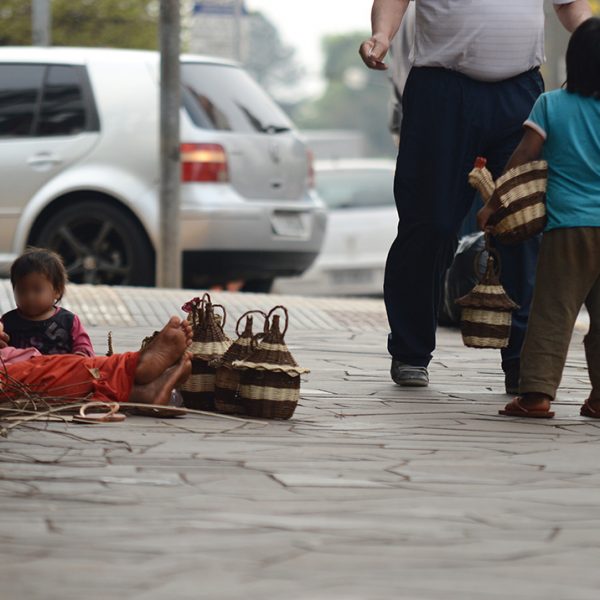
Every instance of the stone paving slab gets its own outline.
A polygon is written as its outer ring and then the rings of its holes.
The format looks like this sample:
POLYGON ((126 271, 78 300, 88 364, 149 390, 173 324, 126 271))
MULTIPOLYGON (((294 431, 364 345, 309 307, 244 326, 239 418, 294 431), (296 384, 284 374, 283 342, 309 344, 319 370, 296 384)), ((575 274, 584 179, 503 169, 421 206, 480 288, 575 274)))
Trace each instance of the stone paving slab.
MULTIPOLYGON (((497 599, 585 600, 599 597, 600 575, 596 567, 600 551, 600 471, 597 458, 600 424, 578 416, 578 407, 589 391, 580 332, 574 336, 554 420, 535 422, 498 417, 497 410, 506 401, 497 353, 463 348, 458 332, 442 328, 431 372, 431 386, 426 389, 402 389, 389 382, 383 304, 376 300, 318 300, 218 294, 234 316, 257 304, 267 308, 281 301, 289 307, 292 321, 288 341, 298 361, 313 371, 303 379, 301 403, 290 422, 227 419, 217 416, 191 416, 175 419, 128 417, 124 423, 103 425, 33 424, 0 441, 0 599, 136 599, 278 600, 497 599), (356 315, 367 315, 368 326, 357 324, 356 315)), ((117 351, 131 350, 181 304, 188 292, 71 287, 67 298, 84 316, 97 351, 103 351, 108 330, 112 330, 117 351)))

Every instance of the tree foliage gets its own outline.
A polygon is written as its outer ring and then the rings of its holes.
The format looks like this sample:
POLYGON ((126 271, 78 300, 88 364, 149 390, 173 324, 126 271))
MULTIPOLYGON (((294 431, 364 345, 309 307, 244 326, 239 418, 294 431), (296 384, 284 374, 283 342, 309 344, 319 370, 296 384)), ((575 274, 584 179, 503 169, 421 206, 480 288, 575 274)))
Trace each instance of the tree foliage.
POLYGON ((304 74, 303 68, 296 60, 294 48, 283 43, 277 29, 270 20, 261 13, 256 12, 249 17, 248 40, 248 46, 243 58, 244 65, 257 81, 276 97, 280 88, 294 85, 304 74))
MULTIPOLYGON (((158 44, 158 28, 159 0, 52 0, 52 44, 70 46, 105 46, 127 48, 156 49, 158 44)), ((32 39, 31 16, 31 2, 27 0, 2 0, 0 7, 0 45, 30 45, 32 39)))
POLYGON ((323 48, 325 55, 324 75, 327 81, 326 89, 321 97, 297 106, 292 114, 296 124, 303 128, 330 129, 352 129, 362 131, 368 143, 368 154, 375 156, 391 156, 395 151, 391 136, 388 130, 389 112, 389 104, 391 96, 391 84, 386 73, 366 69, 357 53, 361 42, 369 37, 368 32, 343 35, 328 36, 323 39, 323 48))

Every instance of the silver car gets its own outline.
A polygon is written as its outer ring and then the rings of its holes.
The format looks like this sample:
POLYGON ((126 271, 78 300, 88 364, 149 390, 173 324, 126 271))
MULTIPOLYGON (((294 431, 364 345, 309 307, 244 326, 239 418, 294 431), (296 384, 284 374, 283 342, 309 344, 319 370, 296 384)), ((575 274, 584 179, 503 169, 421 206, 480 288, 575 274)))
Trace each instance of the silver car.
MULTIPOLYGON (((29 244, 55 249, 64 257, 71 280, 92 283, 150 285, 154 280, 155 249, 158 241, 159 105, 159 56, 157 52, 103 49, 0 47, 0 273, 29 244)), ((275 276, 300 274, 310 266, 321 248, 326 226, 326 212, 313 187, 312 159, 289 119, 237 64, 205 57, 182 55, 181 163, 181 239, 184 285, 202 286, 243 279, 249 288, 266 289, 275 276)))

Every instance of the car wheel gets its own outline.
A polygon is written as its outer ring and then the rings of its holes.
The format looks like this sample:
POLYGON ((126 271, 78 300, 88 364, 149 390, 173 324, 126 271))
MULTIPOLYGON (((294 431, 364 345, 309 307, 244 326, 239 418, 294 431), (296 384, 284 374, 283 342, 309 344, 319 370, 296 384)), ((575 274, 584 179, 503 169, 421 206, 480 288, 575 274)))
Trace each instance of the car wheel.
POLYGON ((240 291, 246 292, 259 293, 270 293, 273 286, 274 280, 272 279, 256 279, 246 281, 240 291))
POLYGON ((33 243, 38 246, 52 249, 63 257, 70 281, 78 283, 141 286, 154 284, 154 263, 152 250, 143 233, 139 224, 123 211, 118 208, 97 200, 86 200, 59 210, 44 224, 33 243))

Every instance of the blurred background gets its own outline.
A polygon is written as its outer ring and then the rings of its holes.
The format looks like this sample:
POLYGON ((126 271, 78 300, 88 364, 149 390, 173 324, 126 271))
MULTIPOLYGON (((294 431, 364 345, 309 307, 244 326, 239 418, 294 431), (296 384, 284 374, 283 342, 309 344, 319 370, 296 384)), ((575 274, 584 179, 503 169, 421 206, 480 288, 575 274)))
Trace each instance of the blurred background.
MULTIPOLYGON (((356 48, 369 32, 371 0, 305 0, 301 2, 269 0, 182 0, 182 44, 185 51, 239 60, 290 116, 299 128, 313 136, 317 159, 339 154, 370 157, 394 157, 394 147, 387 129, 390 88, 386 74, 366 71, 359 62, 356 48), (324 142, 329 134, 331 147, 324 142)), ((51 40, 53 45, 87 46, 156 49, 159 7, 158 0, 52 0, 51 40)), ((31 4, 28 0, 3 0, 0 7, 0 45, 29 45, 32 39, 31 4)), ((564 80, 564 53, 568 37, 552 15, 551 3, 547 0, 547 59, 544 75, 548 88, 558 87, 564 80)), ((595 10, 600 14, 600 0, 590 0, 595 10)))
MULTIPOLYGON (((298 2, 275 0, 181 0, 181 45, 184 52, 238 61, 287 115, 312 153, 316 190, 329 212, 329 226, 318 258, 301 278, 265 278, 257 289, 265 292, 275 284, 276 291, 312 294, 380 294, 387 247, 395 235, 395 210, 391 191, 396 146, 389 129, 392 87, 388 73, 366 70, 358 58, 358 45, 369 35, 371 0, 305 0, 298 2)), ((47 45, 157 50, 160 6, 159 0, 52 0, 44 3, 52 9, 44 31, 36 31, 32 21, 32 6, 41 0, 2 0, 0 7, 0 46, 25 46, 41 36, 47 45)), ((564 53, 569 38, 552 13, 552 4, 547 0, 547 61, 543 71, 548 90, 560 86, 565 78, 564 53)), ((232 289, 243 288, 244 276, 233 282, 217 282, 232 289)), ((600 0, 590 0, 595 12, 600 15, 600 0)), ((473 219, 465 223, 463 234, 473 230, 473 219)))

